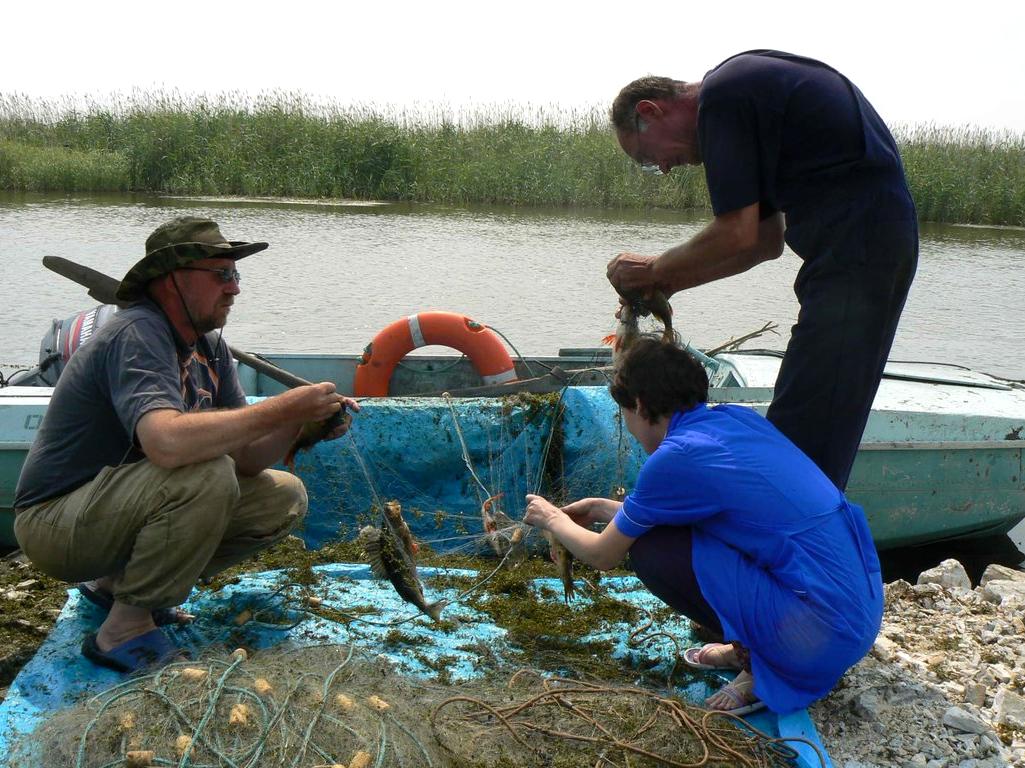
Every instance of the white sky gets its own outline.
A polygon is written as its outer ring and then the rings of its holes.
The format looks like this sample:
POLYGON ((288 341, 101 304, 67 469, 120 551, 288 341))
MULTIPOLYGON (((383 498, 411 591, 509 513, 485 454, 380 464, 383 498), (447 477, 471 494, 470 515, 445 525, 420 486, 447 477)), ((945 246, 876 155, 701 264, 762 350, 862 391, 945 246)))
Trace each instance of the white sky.
POLYGON ((693 81, 728 55, 751 48, 770 47, 819 58, 843 72, 860 87, 888 123, 968 124, 1025 133, 1025 2, 1018 0, 919 3, 908 0, 780 0, 640 1, 515 0, 435 1, 364 0, 245 2, 210 0, 54 2, 6 2, 2 16, 5 32, 0 50, 0 93, 21 93, 50 99, 67 94, 105 95, 138 88, 214 94, 238 89, 253 95, 272 89, 299 91, 343 104, 436 105, 459 108, 500 103, 547 105, 569 109, 608 104, 622 85, 642 74, 661 74, 693 81))

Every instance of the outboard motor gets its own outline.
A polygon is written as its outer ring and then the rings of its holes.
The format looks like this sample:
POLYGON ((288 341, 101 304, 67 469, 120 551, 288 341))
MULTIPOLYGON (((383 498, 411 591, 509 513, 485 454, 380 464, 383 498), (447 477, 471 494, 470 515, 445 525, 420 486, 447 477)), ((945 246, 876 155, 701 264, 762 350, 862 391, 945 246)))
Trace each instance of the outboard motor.
POLYGON ((117 305, 102 304, 89 310, 81 311, 70 317, 63 320, 53 320, 49 332, 43 337, 40 347, 39 364, 32 369, 13 375, 8 382, 9 385, 26 386, 54 386, 68 361, 75 351, 88 341, 95 332, 113 317, 117 310, 117 305))

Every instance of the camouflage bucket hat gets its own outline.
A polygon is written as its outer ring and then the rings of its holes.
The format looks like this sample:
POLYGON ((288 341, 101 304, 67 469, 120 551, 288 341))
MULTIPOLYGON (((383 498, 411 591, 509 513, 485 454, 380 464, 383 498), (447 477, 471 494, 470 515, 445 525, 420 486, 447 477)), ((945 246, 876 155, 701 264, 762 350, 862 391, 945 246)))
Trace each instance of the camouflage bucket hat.
POLYGON ((146 284, 151 280, 185 266, 192 262, 207 258, 229 258, 237 260, 266 249, 269 243, 257 242, 227 241, 220 232, 216 222, 203 218, 187 216, 174 219, 159 226, 146 240, 146 255, 129 270, 118 286, 116 298, 121 301, 131 302, 143 298, 146 284))

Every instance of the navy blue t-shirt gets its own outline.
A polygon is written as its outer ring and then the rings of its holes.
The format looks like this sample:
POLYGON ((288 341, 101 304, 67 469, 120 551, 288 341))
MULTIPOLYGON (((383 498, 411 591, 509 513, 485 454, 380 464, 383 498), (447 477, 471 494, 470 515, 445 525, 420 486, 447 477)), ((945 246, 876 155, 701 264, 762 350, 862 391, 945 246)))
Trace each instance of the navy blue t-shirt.
POLYGON ((145 301, 120 311, 73 354, 59 379, 36 438, 31 447, 21 473, 15 495, 15 507, 22 509, 68 493, 92 480, 104 467, 137 461, 143 457, 135 439, 136 426, 143 415, 152 410, 169 409, 181 412, 214 408, 235 408, 245 405, 245 397, 226 344, 211 332, 194 347, 185 346, 172 330, 169 322, 156 305, 145 301))
MULTIPOLYGON (((840 73, 819 61, 777 51, 759 50, 735 55, 706 74, 699 91, 698 136, 713 212, 718 215, 759 203, 762 219, 778 211, 785 213, 789 244, 801 226, 819 226, 833 217, 869 221, 914 219, 915 214, 897 147, 886 125, 858 89, 840 73)), ((812 256, 795 248, 803 258, 812 256)))

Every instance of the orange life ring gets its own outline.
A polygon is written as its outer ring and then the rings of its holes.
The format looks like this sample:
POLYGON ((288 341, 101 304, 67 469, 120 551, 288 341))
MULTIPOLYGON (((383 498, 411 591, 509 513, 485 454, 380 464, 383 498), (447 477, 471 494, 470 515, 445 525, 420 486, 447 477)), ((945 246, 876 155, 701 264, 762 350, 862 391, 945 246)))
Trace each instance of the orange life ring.
POLYGON ((362 360, 356 369, 354 381, 354 396, 387 396, 392 373, 399 361, 414 349, 429 345, 441 345, 453 348, 468 356, 485 384, 502 383, 516 380, 515 367, 499 336, 484 325, 458 313, 443 311, 427 311, 396 320, 378 333, 364 351, 362 360))

